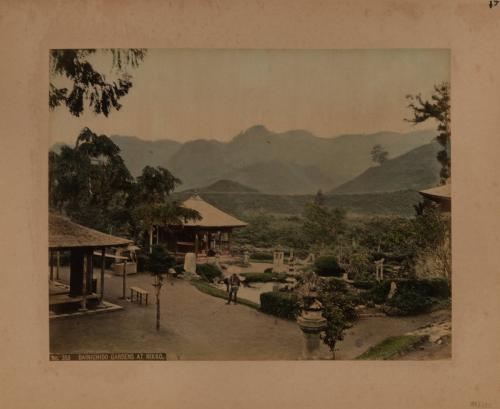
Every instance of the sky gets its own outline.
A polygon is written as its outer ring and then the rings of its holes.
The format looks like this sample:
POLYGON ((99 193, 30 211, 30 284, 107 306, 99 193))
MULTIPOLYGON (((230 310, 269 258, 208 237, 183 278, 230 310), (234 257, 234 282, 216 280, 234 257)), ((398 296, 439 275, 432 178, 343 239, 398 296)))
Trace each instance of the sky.
MULTIPOLYGON (((321 137, 331 137, 342 134, 360 134, 384 131, 404 132, 419 129, 403 120, 410 116, 405 95, 421 93, 425 97, 430 97, 434 84, 450 80, 450 51, 440 49, 422 50, 280 50, 151 49, 137 69, 130 68, 133 86, 127 95, 120 100, 123 106, 120 111, 113 110, 108 117, 91 113, 88 109, 79 117, 74 117, 62 106, 50 112, 50 130, 52 142, 74 143, 81 129, 88 127, 98 134, 135 136, 147 140, 170 139, 183 142, 195 139, 213 139, 227 141, 242 131, 259 123, 275 133, 295 129, 305 129, 321 137)), ((111 56, 98 52, 90 62, 111 78, 111 56)), ((427 129, 432 128, 432 124, 418 125, 427 129)))

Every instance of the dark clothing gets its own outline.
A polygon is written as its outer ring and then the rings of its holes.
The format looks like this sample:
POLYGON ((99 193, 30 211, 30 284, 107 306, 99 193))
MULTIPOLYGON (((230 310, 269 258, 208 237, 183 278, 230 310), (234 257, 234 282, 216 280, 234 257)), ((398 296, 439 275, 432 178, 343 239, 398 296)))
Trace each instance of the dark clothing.
POLYGON ((227 282, 228 299, 228 303, 229 305, 232 300, 236 305, 237 301, 237 293, 241 282, 239 278, 236 276, 230 276, 227 282))

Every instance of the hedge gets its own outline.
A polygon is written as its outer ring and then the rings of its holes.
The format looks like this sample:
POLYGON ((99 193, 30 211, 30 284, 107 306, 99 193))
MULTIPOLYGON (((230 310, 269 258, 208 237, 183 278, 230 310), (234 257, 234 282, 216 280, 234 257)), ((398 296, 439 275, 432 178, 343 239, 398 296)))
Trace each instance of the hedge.
POLYGON ((273 256, 271 253, 261 252, 253 252, 252 254, 251 252, 250 258, 254 260, 265 261, 271 261, 273 260, 273 256))
POLYGON ((451 294, 450 282, 445 279, 440 279, 436 278, 434 279, 410 279, 398 280, 396 281, 398 290, 397 292, 403 291, 408 292, 414 292, 419 294, 424 297, 443 298, 449 298, 451 294))
POLYGON ((261 311, 278 317, 292 320, 296 318, 299 312, 298 298, 296 294, 276 291, 274 292, 266 292, 261 294, 260 297, 261 311))

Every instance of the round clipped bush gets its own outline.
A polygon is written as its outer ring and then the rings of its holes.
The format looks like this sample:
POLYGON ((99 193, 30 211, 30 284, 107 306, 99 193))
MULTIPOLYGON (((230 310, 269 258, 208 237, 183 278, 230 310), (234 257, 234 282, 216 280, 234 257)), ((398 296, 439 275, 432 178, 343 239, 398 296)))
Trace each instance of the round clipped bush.
POLYGON ((331 276, 340 277, 342 274, 342 270, 337 261, 336 256, 322 256, 317 259, 315 263, 315 271, 318 275, 323 276, 331 276))
POLYGON ((217 278, 222 278, 223 275, 220 269, 216 266, 212 264, 200 264, 196 266, 196 271, 202 278, 202 279, 208 282, 212 282, 217 278))
POLYGON ((281 318, 290 319, 295 319, 299 312, 298 298, 296 294, 283 292, 276 292, 266 292, 261 294, 260 297, 261 311, 281 318))

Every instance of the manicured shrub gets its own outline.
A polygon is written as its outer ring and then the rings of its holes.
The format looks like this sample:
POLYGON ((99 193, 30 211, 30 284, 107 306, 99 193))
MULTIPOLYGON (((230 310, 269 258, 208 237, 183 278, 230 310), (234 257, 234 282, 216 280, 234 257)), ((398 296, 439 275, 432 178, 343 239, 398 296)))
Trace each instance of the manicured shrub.
POLYGON ((367 303, 370 302, 376 304, 381 304, 385 302, 389 293, 390 289, 390 281, 382 281, 376 283, 368 290, 360 294, 360 298, 362 301, 367 303))
POLYGON ((263 273, 241 273, 240 276, 244 278, 246 283, 257 282, 270 282, 274 281, 279 282, 286 282, 287 277, 287 273, 279 273, 265 272, 263 273))
POLYGON ((342 275, 342 270, 339 265, 335 256, 322 256, 317 259, 315 263, 315 271, 318 275, 323 276, 334 276, 338 277, 342 275))
POLYGON ((250 256, 251 259, 262 261, 271 261, 273 260, 273 256, 271 253, 263 252, 252 252, 250 256))
POLYGON ((200 264, 196 266, 196 271, 202 278, 202 279, 208 282, 213 282, 215 278, 222 278, 222 273, 220 269, 216 266, 212 264, 200 264))
POLYGON ((395 296, 391 299, 387 301, 387 313, 394 315, 413 315, 427 312, 431 309, 434 302, 432 298, 424 296, 416 292, 409 290, 404 290, 402 291, 397 291, 395 296))
POLYGON ((276 291, 277 292, 266 292, 261 294, 260 297, 261 311, 281 318, 290 319, 295 319, 299 312, 298 298, 296 294, 276 291))

